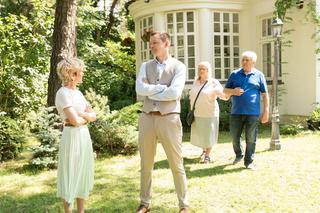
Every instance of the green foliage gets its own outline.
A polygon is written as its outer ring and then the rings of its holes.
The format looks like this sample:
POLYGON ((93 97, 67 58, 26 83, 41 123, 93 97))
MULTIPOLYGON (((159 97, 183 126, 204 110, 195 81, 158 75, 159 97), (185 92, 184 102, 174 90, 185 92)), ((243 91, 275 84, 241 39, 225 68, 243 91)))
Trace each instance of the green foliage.
POLYGON ((61 133, 59 129, 61 123, 60 119, 58 115, 54 113, 54 107, 47 108, 43 108, 36 114, 34 114, 34 123, 32 131, 36 136, 36 138, 40 141, 40 145, 35 147, 31 147, 31 149, 33 156, 29 163, 29 168, 42 169, 46 168, 51 169, 56 168, 57 166, 58 143, 60 138, 61 133))
POLYGON ((28 12, 28 17, 21 14, 9 14, 0 18, 0 107, 0 111, 5 111, 9 117, 24 119, 27 113, 38 108, 39 106, 43 105, 46 92, 47 73, 49 64, 50 48, 51 50, 49 39, 51 35, 53 19, 50 15, 50 11, 42 1, 35 1, 28 12))
POLYGON ((280 125, 280 134, 283 135, 296 135, 300 133, 304 130, 304 128, 301 124, 297 123, 299 124, 286 124, 280 125))
POLYGON ((219 130, 220 131, 229 131, 229 119, 231 111, 231 105, 232 105, 231 101, 226 101, 219 99, 218 98, 218 102, 220 110, 219 130))
POLYGON ((190 110, 191 106, 190 108, 190 101, 189 96, 188 94, 184 94, 181 99, 180 101, 181 107, 180 117, 182 124, 184 133, 185 132, 190 132, 190 125, 189 127, 186 121, 187 115, 190 110))
POLYGON ((296 7, 300 0, 278 0, 275 2, 276 12, 275 10, 275 15, 277 15, 280 19, 284 20, 289 9, 293 8, 291 7, 296 7))
POLYGON ((0 113, 0 162, 16 158, 21 151, 22 151, 25 141, 24 132, 19 125, 16 120, 13 119, 7 116, 2 113, 4 112, 0 113))
POLYGON ((307 120, 308 127, 309 129, 314 131, 315 130, 320 130, 320 104, 317 104, 316 107, 311 113, 307 120))
POLYGON ((137 131, 136 124, 132 124, 131 122, 136 122, 138 116, 136 110, 139 108, 139 104, 136 104, 123 109, 123 111, 112 111, 111 113, 108 105, 108 97, 97 94, 91 90, 86 95, 87 100, 90 102, 97 115, 97 122, 89 124, 89 127, 94 149, 98 154, 106 154, 115 155, 119 154, 128 155, 134 154, 138 150, 137 139, 137 131), (130 117, 126 116, 125 117, 125 113, 131 113, 130 117))
POLYGON ((138 112, 141 111, 142 105, 142 103, 141 102, 137 102, 137 103, 127 106, 121 109, 116 113, 114 114, 112 118, 112 122, 116 123, 120 125, 127 125, 134 126, 138 131, 138 122, 139 116, 138 112))

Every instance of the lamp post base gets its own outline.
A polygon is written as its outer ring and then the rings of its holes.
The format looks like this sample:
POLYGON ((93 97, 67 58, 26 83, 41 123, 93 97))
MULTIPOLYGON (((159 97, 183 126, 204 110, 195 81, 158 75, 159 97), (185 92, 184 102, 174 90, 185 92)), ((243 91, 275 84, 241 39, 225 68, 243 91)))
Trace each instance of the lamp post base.
POLYGON ((281 148, 280 140, 279 139, 277 140, 272 140, 270 143, 270 150, 280 150, 281 148))

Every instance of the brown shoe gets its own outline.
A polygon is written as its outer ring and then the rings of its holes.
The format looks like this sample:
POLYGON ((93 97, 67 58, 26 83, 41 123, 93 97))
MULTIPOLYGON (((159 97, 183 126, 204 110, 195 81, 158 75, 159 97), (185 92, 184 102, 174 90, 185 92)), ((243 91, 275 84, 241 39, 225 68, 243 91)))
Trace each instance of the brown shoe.
POLYGON ((146 213, 150 211, 151 209, 147 206, 141 204, 136 211, 136 213, 146 213))
POLYGON ((190 210, 186 207, 183 207, 182 209, 181 207, 179 213, 188 213, 189 211, 190 210))

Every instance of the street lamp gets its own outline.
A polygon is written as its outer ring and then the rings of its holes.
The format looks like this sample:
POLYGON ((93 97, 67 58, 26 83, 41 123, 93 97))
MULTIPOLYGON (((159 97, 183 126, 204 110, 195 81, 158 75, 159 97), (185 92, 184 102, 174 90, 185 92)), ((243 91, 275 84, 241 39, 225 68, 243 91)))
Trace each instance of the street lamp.
POLYGON ((273 37, 275 38, 274 45, 274 69, 272 85, 272 135, 270 145, 270 149, 273 150, 279 150, 281 149, 280 138, 280 132, 279 125, 280 119, 278 105, 278 78, 280 70, 281 63, 280 60, 280 50, 281 36, 283 24, 282 20, 277 17, 272 22, 272 27, 273 37))

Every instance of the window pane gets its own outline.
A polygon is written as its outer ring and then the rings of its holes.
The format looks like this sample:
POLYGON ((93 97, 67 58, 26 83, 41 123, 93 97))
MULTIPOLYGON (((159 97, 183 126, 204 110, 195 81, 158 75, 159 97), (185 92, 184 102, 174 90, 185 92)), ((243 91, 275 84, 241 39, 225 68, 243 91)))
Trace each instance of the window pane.
POLYGON ((193 21, 194 20, 193 13, 194 12, 187 12, 187 21, 193 21))
POLYGON ((194 57, 195 55, 195 48, 193 45, 192 47, 188 47, 188 56, 190 57, 194 57))
POLYGON ((183 47, 178 47, 178 57, 184 57, 184 47, 182 46, 183 47))
POLYGON ((178 23, 177 26, 177 32, 179 33, 183 33, 183 23, 178 23))
POLYGON ((146 59, 147 58, 146 53, 144 50, 143 54, 143 58, 146 59))
POLYGON ((230 36, 225 36, 223 37, 224 41, 224 45, 230 45, 230 36))
POLYGON ((167 27, 168 29, 167 30, 169 34, 173 34, 173 24, 168 24, 167 27))
POLYGON ((220 22, 220 13, 214 13, 214 21, 216 22, 220 22))
POLYGON ((221 79, 221 70, 220 69, 216 69, 215 72, 215 78, 217 79, 221 79))
POLYGON ((230 69, 225 69, 224 72, 224 77, 227 78, 229 77, 230 73, 230 69))
POLYGON ((187 32, 194 32, 194 24, 192 23, 188 23, 187 26, 187 32))
POLYGON ((193 58, 189 58, 188 61, 188 67, 191 68, 195 68, 195 59, 193 58))
POLYGON ((217 68, 221 68, 221 58, 215 58, 215 67, 217 68))
POLYGON ((263 19, 262 22, 262 36, 265 37, 267 33, 266 32, 266 27, 267 29, 266 24, 266 19, 263 19))
POLYGON ((145 19, 143 19, 143 27, 146 28, 147 26, 147 20, 145 19))
POLYGON ((239 58, 234 58, 234 69, 238 68, 240 65, 239 58))
POLYGON ((216 46, 217 45, 221 45, 220 38, 220 36, 214 36, 214 45, 216 46))
POLYGON ((238 23, 239 21, 239 14, 234 13, 233 16, 233 21, 234 23, 238 23))
POLYGON ((181 57, 177 59, 183 63, 185 63, 184 58, 185 57, 181 57))
POLYGON ((223 32, 230 32, 230 26, 228 22, 228 24, 224 23, 226 24, 223 24, 223 32))
POLYGON ((153 59, 154 57, 151 51, 149 51, 149 59, 153 59))
POLYGON ((220 23, 214 23, 214 32, 220 32, 220 23))
POLYGON ((229 13, 223 13, 223 21, 225 22, 229 22, 229 13))
POLYGON ((167 14, 167 23, 173 23, 173 14, 167 14))
POLYGON ((215 47, 214 49, 215 53, 214 51, 214 56, 221 56, 221 48, 219 47, 215 47))
POLYGON ((224 58, 224 66, 225 68, 229 68, 230 66, 230 58, 224 58))
POLYGON ((195 77, 195 69, 191 68, 189 68, 188 71, 188 75, 189 79, 194 79, 195 77))
POLYGON ((234 55, 235 57, 239 57, 239 53, 240 55, 239 51, 239 47, 234 47, 234 55))
POLYGON ((178 46, 183 46, 184 45, 184 41, 183 36, 177 36, 177 41, 178 45, 177 43, 178 46))
POLYGON ((233 24, 233 32, 235 33, 239 33, 239 25, 237 24, 233 24))
POLYGON ((267 33, 268 31, 267 35, 270 36, 271 34, 271 19, 268 19, 267 24, 267 33))
POLYGON ((239 36, 234 36, 233 39, 233 45, 235 46, 239 46, 239 36))
POLYGON ((188 35, 188 45, 194 45, 195 44, 194 39, 194 35, 188 35))
POLYGON ((230 48, 228 47, 224 47, 224 56, 229 57, 230 57, 230 48))
POLYGON ((146 49, 148 48, 148 43, 147 42, 143 42, 143 48, 146 49))
POLYGON ((177 22, 183 22, 183 14, 184 13, 180 12, 176 14, 176 18, 177 22))
POLYGON ((149 27, 153 25, 152 17, 149 17, 148 20, 148 25, 149 27))

